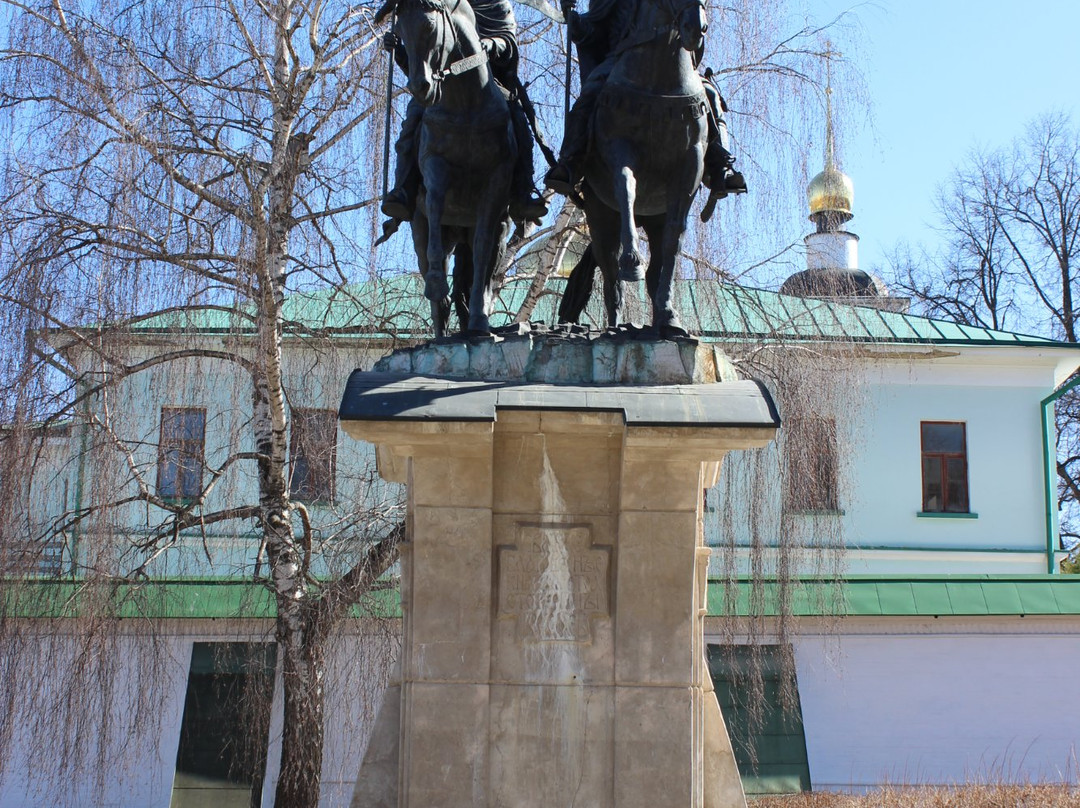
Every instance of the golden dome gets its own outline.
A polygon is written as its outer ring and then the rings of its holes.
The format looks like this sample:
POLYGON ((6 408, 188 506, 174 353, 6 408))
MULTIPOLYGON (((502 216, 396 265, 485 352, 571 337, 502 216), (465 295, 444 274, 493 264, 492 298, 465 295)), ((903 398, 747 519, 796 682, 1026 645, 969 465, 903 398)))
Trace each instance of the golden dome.
POLYGON ((841 214, 844 220, 853 218, 854 185, 849 177, 830 165, 810 181, 807 188, 807 194, 812 219, 814 214, 827 213, 841 214))

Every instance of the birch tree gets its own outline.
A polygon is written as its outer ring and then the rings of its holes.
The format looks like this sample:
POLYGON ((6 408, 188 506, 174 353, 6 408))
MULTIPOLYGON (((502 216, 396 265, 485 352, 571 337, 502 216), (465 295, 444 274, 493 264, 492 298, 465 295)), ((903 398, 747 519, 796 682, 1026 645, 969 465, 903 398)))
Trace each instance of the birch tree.
POLYGON ((110 494, 66 513, 48 529, 61 533, 97 526, 93 535, 104 536, 109 513, 140 503, 160 518, 137 544, 143 558, 129 562, 132 553, 91 552, 76 559, 78 578, 147 575, 148 565, 186 529, 228 523, 255 524, 258 536, 249 552, 266 554, 263 579, 276 598, 276 634, 284 685, 284 734, 275 805, 312 806, 318 804, 323 734, 323 644, 334 623, 396 560, 396 531, 388 530, 360 542, 353 566, 327 581, 311 577, 312 526, 305 505, 291 496, 288 475, 289 406, 281 343, 299 328, 284 316, 286 292, 321 285, 340 286, 357 275, 364 215, 376 193, 375 173, 368 169, 378 139, 382 58, 367 8, 330 0, 71 2, 12 2, 3 4, 8 28, 2 50, 4 125, 12 147, 5 155, 2 176, 4 303, 9 323, 21 326, 8 345, 25 361, 6 376, 6 400, 23 419, 75 420, 95 453, 119 470, 110 494), (160 495, 139 456, 140 444, 109 405, 123 383, 182 362, 225 364, 248 388, 251 433, 204 475, 197 495, 180 500, 160 495), (127 350, 128 337, 142 323, 196 306, 242 323, 232 343, 184 338, 183 329, 151 353, 127 350), (211 508, 213 486, 241 466, 257 477, 256 498, 211 508))
MULTIPOLYGON (((372 255, 386 113, 386 58, 371 22, 376 8, 337 0, 0 0, 0 18, 7 24, 0 51, 0 126, 6 145, 0 167, 0 381, 6 419, 0 507, 6 529, 38 538, 84 536, 69 572, 81 586, 151 579, 182 537, 229 525, 246 541, 246 572, 273 592, 284 689, 284 733, 275 805, 317 806, 322 762, 324 647, 336 624, 396 560, 399 512, 391 502, 365 500, 363 513, 344 514, 320 540, 308 509, 290 490, 290 403, 303 399, 304 374, 288 371, 287 344, 346 369, 353 351, 343 333, 384 335, 369 342, 379 351, 393 346, 396 325, 411 304, 378 291, 374 297, 351 297, 351 282, 377 279, 386 254, 372 255), (124 422, 134 394, 166 379, 204 386, 227 375, 234 380, 241 424, 219 430, 227 439, 201 466, 199 490, 187 498, 163 497, 154 484, 156 431, 124 422), (29 483, 34 468, 51 463, 46 437, 67 429, 96 473, 88 494, 46 524, 31 524, 29 483), (289 301, 333 289, 332 309, 348 308, 347 325, 324 329, 290 313, 289 301), (336 540, 349 549, 314 574, 318 553, 336 540), (136 537, 127 529, 138 511, 145 524, 136 537), (211 320, 228 324, 222 333, 197 326, 211 320)), ((783 0, 742 0, 715 10, 713 53, 724 71, 743 168, 755 166, 752 186, 770 211, 768 187, 799 186, 809 147, 807 104, 816 105, 816 68, 827 49, 813 25, 789 33, 783 0), (769 156, 783 152, 785 158, 769 173, 769 156)), ((559 140, 563 30, 521 8, 523 68, 549 140, 559 140)), ((564 209, 540 235, 550 240, 520 316, 528 318, 567 247, 564 231, 580 226, 573 209, 564 209)), ((705 232, 693 244, 695 267, 726 275, 738 261, 732 228, 721 246, 705 232)), ((521 233, 513 247, 529 246, 521 233)))

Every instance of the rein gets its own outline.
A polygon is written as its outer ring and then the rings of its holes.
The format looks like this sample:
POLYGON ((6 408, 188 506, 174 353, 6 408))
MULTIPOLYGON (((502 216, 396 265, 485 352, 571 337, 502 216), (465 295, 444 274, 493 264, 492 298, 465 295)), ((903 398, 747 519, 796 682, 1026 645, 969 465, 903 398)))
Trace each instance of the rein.
MULTIPOLYGON (((487 54, 482 47, 477 53, 467 57, 463 57, 453 62, 444 69, 433 74, 433 79, 439 83, 449 76, 457 76, 478 68, 489 61, 487 54)), ((445 3, 437 2, 438 7, 453 38, 453 47, 451 52, 461 50, 461 44, 458 38, 457 29, 453 20, 453 15, 457 10, 462 0, 456 0, 452 8, 448 8, 445 3)))
POLYGON ((462 58, 449 65, 446 69, 436 74, 436 79, 441 80, 448 76, 456 76, 477 68, 488 61, 487 53, 482 50, 471 56, 462 58))

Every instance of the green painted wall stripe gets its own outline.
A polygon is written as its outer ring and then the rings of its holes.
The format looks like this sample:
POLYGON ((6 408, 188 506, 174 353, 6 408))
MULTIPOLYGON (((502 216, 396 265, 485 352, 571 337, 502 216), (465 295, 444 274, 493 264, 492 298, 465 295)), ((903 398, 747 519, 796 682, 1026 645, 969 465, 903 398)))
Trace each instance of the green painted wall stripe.
MULTIPOLYGON (((121 618, 180 619, 273 618, 276 613, 273 595, 268 588, 254 582, 221 580, 172 580, 135 584, 125 583, 111 584, 42 580, 9 581, 4 582, 0 602, 4 615, 26 618, 74 618, 89 614, 107 614, 121 618)), ((397 590, 380 590, 371 593, 351 611, 354 617, 399 617, 399 600, 397 590)))
MULTIPOLYGON (((1046 575, 996 577, 995 576, 914 576, 903 578, 854 576, 839 582, 823 579, 805 579, 791 583, 785 591, 776 580, 767 580, 755 585, 745 579, 735 583, 735 615, 745 616, 753 614, 778 615, 782 596, 789 600, 792 615, 808 617, 826 615, 875 616, 1068 615, 1080 615, 1080 576, 1046 575)), ((199 618, 273 618, 275 613, 272 593, 262 585, 245 581, 213 580, 174 580, 141 584, 90 585, 83 582, 40 580, 4 581, 0 602, 1 616, 32 618, 71 618, 103 612, 122 618, 194 619, 199 618)), ((354 617, 392 617, 401 616, 397 590, 378 590, 351 611, 354 617)), ((715 579, 708 588, 707 603, 709 616, 725 616, 725 583, 715 579)))
MULTIPOLYGON (((1080 576, 1047 575, 998 577, 988 576, 927 576, 889 579, 881 577, 854 577, 838 582, 816 579, 793 582, 783 594, 779 582, 768 580, 755 586, 745 580, 739 581, 735 601, 737 615, 761 614, 772 616, 779 615, 782 594, 789 601, 791 614, 798 616, 840 615, 861 616, 1080 615, 1080 576)), ((721 581, 710 581, 707 604, 709 616, 725 616, 725 584, 721 581)))

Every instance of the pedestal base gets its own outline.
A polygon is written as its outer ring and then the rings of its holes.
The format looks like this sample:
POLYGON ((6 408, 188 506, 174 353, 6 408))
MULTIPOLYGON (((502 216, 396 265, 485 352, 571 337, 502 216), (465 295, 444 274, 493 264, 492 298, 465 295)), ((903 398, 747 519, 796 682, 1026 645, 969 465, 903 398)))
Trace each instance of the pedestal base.
POLYGON ((598 808, 733 808, 746 804, 705 662, 702 637, 708 552, 701 539, 702 490, 714 484, 721 458, 730 449, 765 445, 773 436, 778 420, 766 393, 753 383, 635 388, 585 388, 499 384, 354 374, 342 408, 342 427, 351 435, 377 444, 381 475, 408 484, 408 531, 402 550, 403 644, 399 682, 390 687, 356 787, 354 807, 533 808, 553 805, 598 808))

